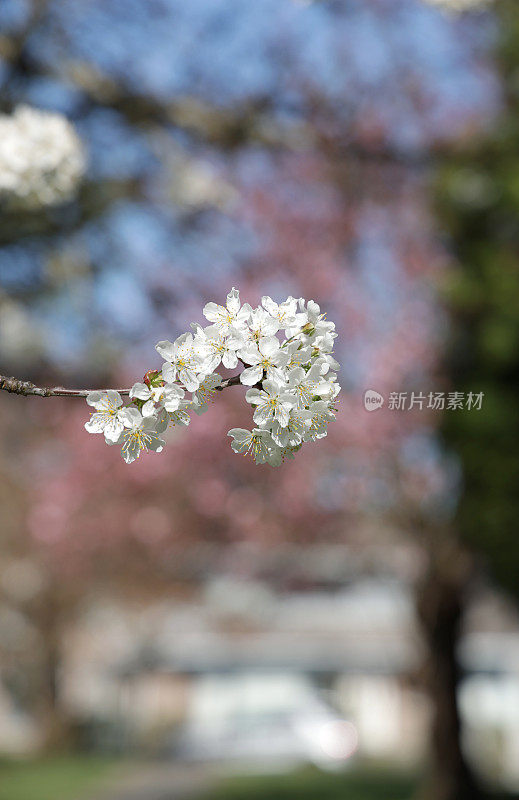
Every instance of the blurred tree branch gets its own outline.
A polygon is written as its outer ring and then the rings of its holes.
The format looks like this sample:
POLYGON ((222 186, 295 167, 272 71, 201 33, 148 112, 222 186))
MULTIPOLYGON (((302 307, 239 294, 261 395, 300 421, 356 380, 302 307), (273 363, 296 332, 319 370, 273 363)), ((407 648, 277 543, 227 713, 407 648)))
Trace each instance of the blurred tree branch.
POLYGON ((27 236, 50 236, 79 229, 83 224, 100 216, 117 200, 130 197, 140 197, 140 181, 134 178, 122 180, 113 180, 93 181, 82 184, 75 202, 53 207, 28 210, 2 208, 0 216, 0 246, 27 236))
MULTIPOLYGON (((259 96, 230 108, 218 106, 202 99, 187 95, 174 100, 162 102, 152 95, 134 92, 127 86, 113 80, 89 64, 77 61, 69 61, 60 63, 60 73, 55 76, 66 80, 84 92, 89 101, 115 110, 131 124, 143 126, 151 122, 160 126, 172 126, 186 131, 208 143, 229 149, 252 143, 274 148, 298 149, 330 140, 330 134, 325 134, 316 121, 319 116, 326 123, 328 117, 336 121, 336 110, 328 108, 309 91, 307 97, 314 121, 284 123, 276 115, 271 99, 259 96)), ((414 153, 380 142, 372 146, 358 141, 344 139, 344 126, 340 125, 340 151, 344 157, 358 160, 404 164, 410 167, 421 168, 431 160, 429 153, 419 152, 414 153)), ((325 124, 322 129, 330 127, 325 124)))
POLYGON ((48 0, 33 0, 24 25, 18 31, 7 34, 0 34, 0 57, 5 63, 9 65, 11 77, 17 74, 24 74, 28 71, 28 67, 26 55, 26 47, 27 41, 30 35, 44 17, 47 11, 48 5, 48 0))
MULTIPOLYGON (((156 125, 163 127, 173 126, 211 144, 230 149, 249 143, 272 147, 298 149, 331 139, 328 119, 336 121, 336 109, 327 109, 322 98, 317 98, 310 88, 304 93, 309 105, 308 121, 284 123, 276 114, 271 99, 265 96, 255 97, 231 108, 219 106, 197 97, 187 95, 171 100, 162 101, 150 94, 142 94, 111 78, 88 62, 63 58, 56 67, 41 66, 26 50, 29 36, 45 17, 48 4, 45 0, 33 3, 32 11, 21 33, 0 37, 0 55, 10 67, 12 77, 41 76, 51 77, 69 83, 83 92, 86 103, 113 109, 131 124, 146 128, 156 125), (316 118, 323 118, 322 130, 316 118)), ((421 168, 431 161, 430 153, 418 151, 413 153, 384 142, 369 144, 352 139, 344 140, 345 123, 340 125, 340 155, 360 161, 404 164, 412 168, 421 168)))

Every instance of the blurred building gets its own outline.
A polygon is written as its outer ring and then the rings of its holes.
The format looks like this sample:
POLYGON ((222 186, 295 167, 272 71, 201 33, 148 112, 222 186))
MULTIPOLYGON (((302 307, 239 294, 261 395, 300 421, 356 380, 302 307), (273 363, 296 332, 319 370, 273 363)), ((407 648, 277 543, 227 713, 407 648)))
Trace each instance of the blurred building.
MULTIPOLYGON (((86 610, 81 622, 67 631, 61 695, 87 746, 120 750, 133 749, 173 756, 189 731, 191 754, 199 757, 195 732, 225 719, 240 727, 246 714, 249 727, 253 721, 272 724, 273 713, 307 715, 313 710, 352 725, 356 733, 355 758, 382 759, 409 766, 419 763, 426 749, 428 706, 420 687, 421 642, 414 618, 411 585, 402 580, 364 574, 345 582, 342 587, 322 585, 315 590, 277 591, 260 582, 242 581, 223 575, 211 579, 198 597, 180 602, 159 602, 146 606, 99 599, 86 610)), ((468 614, 461 656, 467 673, 459 698, 467 724, 467 745, 485 773, 519 786, 519 719, 516 711, 519 695, 519 627, 516 613, 492 593, 482 592, 468 614)), ((2 706, 3 727, 18 725, 18 746, 29 750, 35 743, 34 730, 22 724, 3 694, 2 706)), ((344 548, 337 548, 336 558, 345 560, 344 548)), ((210 745, 205 741, 199 747, 210 755, 210 745)), ((233 742, 229 740, 229 758, 233 755, 233 742)))

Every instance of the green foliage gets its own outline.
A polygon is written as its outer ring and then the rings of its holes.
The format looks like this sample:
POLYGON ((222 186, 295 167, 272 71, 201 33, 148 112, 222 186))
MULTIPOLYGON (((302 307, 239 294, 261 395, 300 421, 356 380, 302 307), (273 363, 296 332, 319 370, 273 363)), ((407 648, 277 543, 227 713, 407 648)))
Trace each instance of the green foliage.
POLYGON ((5 760, 0 762, 0 800, 75 800, 90 790, 94 790, 109 769, 111 762, 107 758, 72 756, 63 756, 27 761, 23 760, 17 761, 5 760))
MULTIPOLYGON (((252 776, 229 779, 219 785, 215 790, 203 795, 202 800, 411 800, 416 797, 417 781, 409 776, 390 769, 363 767, 337 773, 325 773, 309 768, 286 775, 276 776, 252 776)), ((517 795, 502 794, 496 795, 491 794, 488 800, 519 800, 517 795)))
POLYGON ((440 219, 459 264, 453 271, 444 291, 453 323, 448 365, 453 389, 485 393, 482 409, 445 415, 444 434, 447 446, 459 454, 464 476, 464 489, 458 511, 458 525, 464 540, 481 551, 494 576, 508 590, 519 596, 519 537, 516 532, 519 515, 519 494, 517 490, 519 474, 519 7, 515 1, 502 0, 496 7, 501 30, 498 59, 504 82, 505 104, 501 118, 497 120, 488 136, 453 154, 445 161, 439 172, 436 197, 440 219))
POLYGON ((416 785, 410 778, 391 771, 373 770, 354 770, 350 772, 324 773, 309 768, 282 776, 263 776, 236 778, 227 781, 202 799, 205 800, 275 800, 331 800, 344 800, 348 798, 355 800, 409 800, 416 785))

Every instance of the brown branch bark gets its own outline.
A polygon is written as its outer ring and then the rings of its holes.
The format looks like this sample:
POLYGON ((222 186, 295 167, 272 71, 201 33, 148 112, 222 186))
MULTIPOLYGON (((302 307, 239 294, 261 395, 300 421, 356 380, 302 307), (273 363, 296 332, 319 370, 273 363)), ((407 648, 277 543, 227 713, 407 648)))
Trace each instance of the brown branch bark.
MULTIPOLYGON (((224 380, 220 386, 215 387, 217 391, 221 391, 226 388, 230 386, 236 385, 240 385, 240 373, 239 373, 229 378, 224 380)), ((250 387, 245 387, 248 388, 250 387)))
MULTIPOLYGON (((62 387, 38 387, 30 381, 24 381, 17 378, 0 375, 0 390, 4 390, 8 392, 24 396, 54 397, 58 396, 67 397, 77 397, 86 398, 90 392, 97 391, 107 391, 104 389, 69 389, 62 387)), ((240 375, 238 374, 223 381, 221 385, 215 388, 220 391, 230 386, 236 385, 240 385, 240 375)), ((120 395, 129 396, 130 389, 118 388, 111 391, 117 391, 120 395)))
MULTIPOLYGON (((74 397, 80 397, 85 398, 91 391, 101 391, 103 390, 85 389, 67 389, 63 387, 38 387, 30 381, 24 381, 14 377, 8 377, 0 375, 0 390, 4 390, 11 393, 26 396, 53 397, 57 396, 74 397)), ((130 390, 128 389, 115 389, 122 395, 128 395, 130 390)))
POLYGON ((418 590, 417 609, 428 652, 426 679, 429 696, 432 702, 431 759, 425 783, 419 796, 421 800, 480 800, 484 795, 465 755, 462 744, 462 721, 459 705, 458 695, 462 672, 457 653, 468 582, 470 578, 468 571, 456 563, 465 559, 465 554, 453 551, 451 564, 433 563, 418 590))

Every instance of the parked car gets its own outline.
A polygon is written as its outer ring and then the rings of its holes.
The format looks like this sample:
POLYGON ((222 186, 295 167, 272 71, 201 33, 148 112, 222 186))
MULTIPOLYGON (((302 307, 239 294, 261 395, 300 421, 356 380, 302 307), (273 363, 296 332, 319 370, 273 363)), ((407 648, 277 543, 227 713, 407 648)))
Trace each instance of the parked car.
POLYGON ((342 718, 322 698, 309 679, 298 675, 245 673, 201 678, 194 688, 187 719, 174 748, 176 755, 182 759, 231 764, 257 769, 290 768, 301 764, 312 763, 326 770, 343 766, 356 750, 358 733, 352 723, 342 718))

